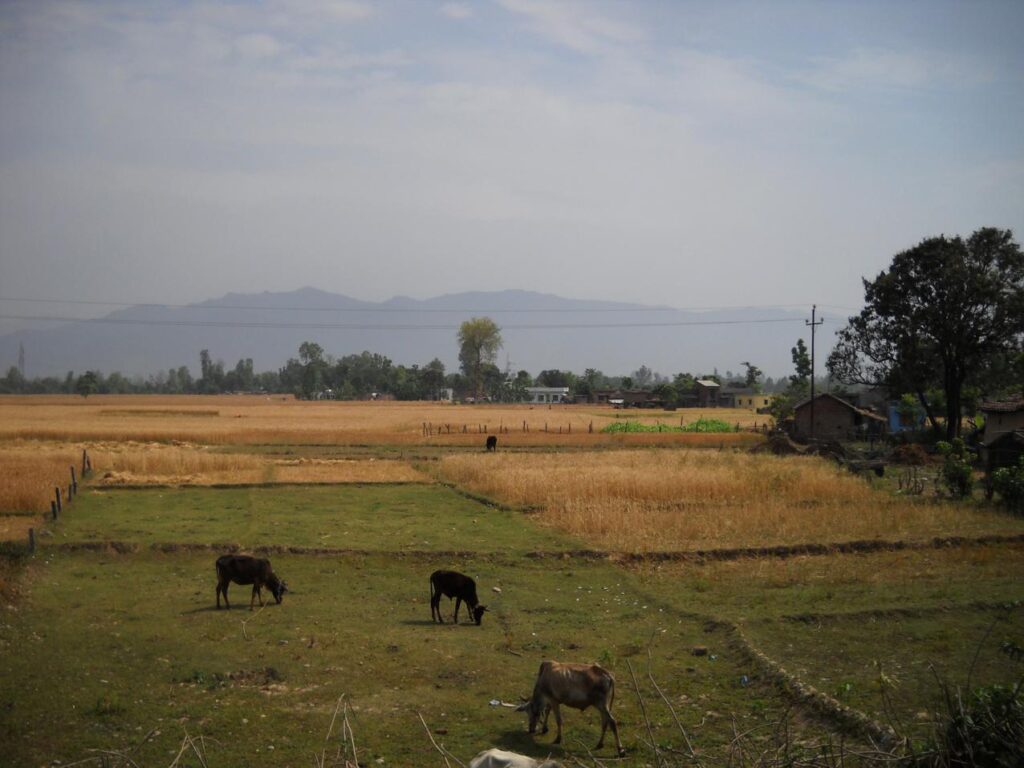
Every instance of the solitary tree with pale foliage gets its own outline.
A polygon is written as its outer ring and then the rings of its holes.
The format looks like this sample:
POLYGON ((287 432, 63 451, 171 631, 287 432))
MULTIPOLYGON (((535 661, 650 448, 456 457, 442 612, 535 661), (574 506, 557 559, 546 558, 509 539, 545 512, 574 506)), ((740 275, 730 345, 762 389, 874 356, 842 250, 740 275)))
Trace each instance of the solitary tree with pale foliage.
POLYGON ((481 398, 483 391, 483 373, 486 366, 494 364, 498 350, 503 346, 500 329, 494 321, 486 317, 481 318, 473 318, 462 323, 458 332, 459 352, 459 359, 462 371, 473 384, 477 401, 481 398))

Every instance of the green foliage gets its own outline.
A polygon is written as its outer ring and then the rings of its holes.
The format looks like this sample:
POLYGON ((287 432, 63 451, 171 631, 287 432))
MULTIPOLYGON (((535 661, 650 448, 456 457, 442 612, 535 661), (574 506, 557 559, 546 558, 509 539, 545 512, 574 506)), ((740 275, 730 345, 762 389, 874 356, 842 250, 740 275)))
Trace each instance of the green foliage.
POLYGON ((729 433, 737 431, 734 425, 721 420, 701 418, 691 424, 680 426, 660 424, 648 424, 633 420, 620 421, 609 424, 602 428, 601 432, 610 434, 629 433, 656 433, 663 432, 696 433, 729 433))
POLYGON ((98 375, 92 371, 88 371, 78 378, 75 387, 76 392, 86 399, 89 395, 97 392, 99 388, 98 375))
POLYGON ((745 386, 752 389, 756 392, 761 392, 761 387, 760 381, 763 376, 763 372, 759 368, 748 361, 741 363, 746 368, 745 381, 745 386))
POLYGON ((801 337, 791 351, 791 355, 795 370, 795 374, 790 376, 790 380, 792 384, 796 385, 809 383, 812 372, 812 367, 810 357, 805 343, 801 337))
POLYGON ((827 364, 830 374, 842 382, 889 386, 891 390, 923 393, 934 387, 942 388, 945 398, 946 436, 949 440, 959 435, 965 387, 973 383, 990 387, 998 382, 993 373, 1013 369, 999 362, 1020 353, 1024 299, 1024 253, 1008 231, 984 227, 967 238, 933 237, 894 257, 890 266, 873 280, 864 280, 865 308, 842 329, 827 364))
POLYGON ((964 498, 970 496, 973 488, 974 480, 970 454, 963 440, 956 437, 952 442, 941 441, 937 442, 937 449, 943 457, 942 477, 944 484, 954 498, 964 498))
POLYGON ((992 476, 992 486, 994 491, 999 494, 1001 502, 1012 512, 1019 514, 1024 514, 1024 457, 1022 457, 1016 467, 1007 467, 996 470, 992 476))
POLYGON ((1011 688, 998 685, 992 685, 975 690, 965 704, 959 693, 952 695, 946 690, 947 710, 946 723, 935 739, 939 760, 936 764, 947 766, 976 766, 980 768, 1007 768, 1024 765, 1024 705, 1022 701, 1020 684, 1011 688))
POLYGON ((484 386, 484 370, 485 366, 494 364, 498 350, 503 344, 499 327, 491 318, 483 317, 464 321, 460 326, 457 336, 459 347, 459 359, 462 370, 473 385, 477 398, 483 396, 484 386))

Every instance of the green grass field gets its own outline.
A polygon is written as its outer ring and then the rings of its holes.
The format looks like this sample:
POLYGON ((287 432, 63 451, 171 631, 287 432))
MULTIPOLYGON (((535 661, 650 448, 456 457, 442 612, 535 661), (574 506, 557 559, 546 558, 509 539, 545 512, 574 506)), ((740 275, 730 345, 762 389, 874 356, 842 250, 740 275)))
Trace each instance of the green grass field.
MULTIPOLYGON (((522 714, 487 703, 528 694, 540 660, 598 661, 617 675, 616 713, 628 755, 623 765, 652 764, 647 732, 628 667, 635 668, 656 743, 681 749, 680 733, 647 677, 649 667, 708 766, 724 764, 736 733, 748 732, 747 745, 768 747, 772 729, 794 704, 769 682, 711 617, 737 623, 756 645, 811 685, 878 718, 883 716, 876 661, 891 678, 894 713, 916 735, 923 735, 937 689, 929 682, 928 662, 960 686, 977 652, 973 684, 1017 682, 1024 666, 997 649, 1005 639, 1024 644, 1022 608, 996 609, 979 603, 1012 603, 1023 599, 1024 545, 696 564, 622 565, 600 560, 525 555, 585 548, 587 544, 537 526, 528 515, 487 506, 441 486, 427 484, 207 489, 94 490, 81 494, 23 572, 17 596, 0 617, 0 763, 20 766, 64 764, 141 743, 133 757, 140 766, 170 765, 186 732, 206 738, 211 765, 308 766, 322 747, 339 696, 348 702, 361 765, 442 766, 418 718, 421 713, 437 739, 464 761, 491 745, 531 754, 586 757, 599 732, 597 712, 565 711, 565 751, 549 746, 553 735, 529 737, 522 714), (283 603, 250 613, 248 588, 232 586, 233 610, 215 610, 213 553, 143 549, 127 555, 57 546, 102 541, 293 546, 353 550, 345 555, 277 554, 271 559, 292 590, 283 603), (436 568, 455 568, 475 577, 488 612, 481 627, 430 623, 428 576, 436 568)), ((792 725, 802 741, 824 738, 832 726, 798 709, 792 725)))

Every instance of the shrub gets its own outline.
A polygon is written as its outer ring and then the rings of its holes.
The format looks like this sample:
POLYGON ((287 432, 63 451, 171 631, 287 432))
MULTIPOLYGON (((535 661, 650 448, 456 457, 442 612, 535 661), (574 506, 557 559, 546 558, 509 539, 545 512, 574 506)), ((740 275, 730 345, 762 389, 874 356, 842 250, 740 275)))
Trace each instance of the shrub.
POLYGON ((898 445, 893 452, 893 461, 900 464, 915 466, 922 466, 928 463, 928 455, 924 447, 918 444, 909 443, 898 445))
POLYGON ((943 458, 942 478, 944 483, 952 496, 956 498, 964 498, 969 496, 973 488, 974 479, 970 459, 970 455, 962 439, 956 438, 951 442, 941 441, 936 445, 943 458))
POLYGON ((1024 456, 1018 463, 1017 467, 1007 467, 996 470, 992 476, 992 488, 999 495, 1002 502, 1010 511, 1019 514, 1024 513, 1024 456))
POLYGON ((997 685, 977 689, 965 704, 958 695, 954 698, 947 693, 948 718, 936 737, 937 759, 930 762, 935 765, 1003 768, 1024 765, 1024 707, 1019 686, 1009 688, 997 685))

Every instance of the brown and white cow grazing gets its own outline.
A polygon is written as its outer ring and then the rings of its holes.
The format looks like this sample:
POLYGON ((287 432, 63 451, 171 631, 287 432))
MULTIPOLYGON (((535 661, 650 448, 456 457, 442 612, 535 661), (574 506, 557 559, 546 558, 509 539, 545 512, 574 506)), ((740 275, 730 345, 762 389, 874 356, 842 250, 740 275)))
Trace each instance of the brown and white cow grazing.
POLYGON ((618 735, 617 724, 610 711, 614 700, 614 678, 608 671, 595 664, 565 663, 547 660, 541 663, 531 698, 516 709, 527 712, 529 720, 529 733, 535 733, 538 722, 543 718, 543 733, 548 733, 547 721, 550 711, 554 711, 558 731, 554 743, 561 744, 562 732, 562 722, 559 706, 565 705, 582 711, 591 706, 596 707, 601 714, 602 720, 601 736, 596 748, 602 748, 606 729, 610 727, 614 735, 619 755, 625 754, 618 735))
POLYGON ((273 594, 277 604, 281 603, 283 595, 287 590, 285 582, 277 577, 274 573, 268 560, 245 555, 223 555, 216 560, 217 586, 217 608, 220 609, 220 598, 223 593, 226 607, 230 609, 227 592, 231 582, 243 585, 253 585, 250 607, 252 611, 254 601, 258 598, 262 608, 263 605, 261 588, 266 585, 273 594))
POLYGON ((456 624, 461 603, 465 601, 477 626, 481 624, 482 615, 486 611, 486 607, 479 604, 475 582, 472 578, 458 572, 443 570, 438 570, 430 575, 430 595, 432 619, 440 623, 444 623, 440 608, 441 595, 456 599, 454 618, 456 624))
POLYGON ((562 768, 561 764, 551 760, 540 762, 532 758, 520 754, 498 749, 489 749, 478 754, 469 762, 469 768, 562 768))

